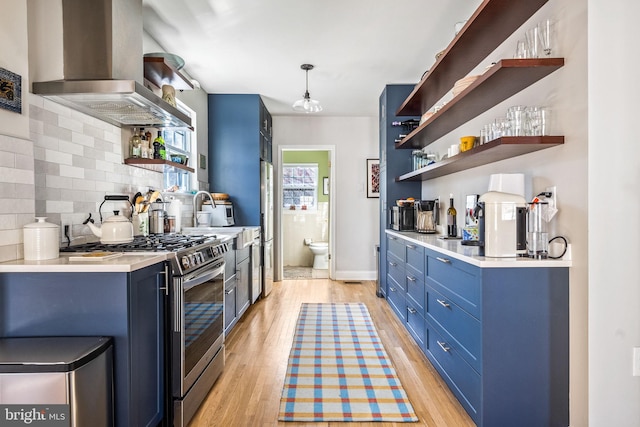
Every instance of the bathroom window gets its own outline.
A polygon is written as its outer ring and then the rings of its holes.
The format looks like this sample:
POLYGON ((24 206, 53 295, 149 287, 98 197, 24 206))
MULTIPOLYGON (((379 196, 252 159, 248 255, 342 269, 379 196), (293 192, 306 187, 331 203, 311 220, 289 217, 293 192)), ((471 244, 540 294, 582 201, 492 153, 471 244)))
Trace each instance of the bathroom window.
POLYGON ((291 210, 315 210, 317 206, 318 178, 318 164, 283 164, 283 208, 291 210))

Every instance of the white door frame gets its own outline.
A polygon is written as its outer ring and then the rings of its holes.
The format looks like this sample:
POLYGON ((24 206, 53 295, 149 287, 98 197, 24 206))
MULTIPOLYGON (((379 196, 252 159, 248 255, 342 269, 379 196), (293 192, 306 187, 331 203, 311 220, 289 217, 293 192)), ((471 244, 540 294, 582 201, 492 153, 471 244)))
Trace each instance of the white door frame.
POLYGON ((335 210, 335 170, 336 170, 335 157, 336 145, 279 145, 277 158, 274 161, 274 184, 275 202, 274 206, 275 220, 275 233, 274 237, 278 236, 274 241, 275 249, 274 280, 279 281, 283 279, 283 241, 282 218, 282 190, 281 186, 282 178, 282 156, 284 151, 325 151, 329 152, 329 236, 329 278, 335 280, 335 225, 336 221, 335 210))

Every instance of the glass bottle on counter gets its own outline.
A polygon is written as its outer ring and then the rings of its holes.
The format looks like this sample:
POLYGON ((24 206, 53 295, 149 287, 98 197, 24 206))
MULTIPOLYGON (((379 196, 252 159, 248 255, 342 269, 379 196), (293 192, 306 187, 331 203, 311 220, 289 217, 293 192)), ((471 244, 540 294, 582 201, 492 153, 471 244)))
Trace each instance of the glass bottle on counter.
POLYGON ((447 237, 457 237, 457 233, 456 220, 457 212, 454 206, 453 194, 450 194, 450 205, 447 211, 447 237))
POLYGON ((138 132, 138 128, 134 128, 132 137, 130 139, 130 156, 133 158, 141 158, 142 141, 138 132))

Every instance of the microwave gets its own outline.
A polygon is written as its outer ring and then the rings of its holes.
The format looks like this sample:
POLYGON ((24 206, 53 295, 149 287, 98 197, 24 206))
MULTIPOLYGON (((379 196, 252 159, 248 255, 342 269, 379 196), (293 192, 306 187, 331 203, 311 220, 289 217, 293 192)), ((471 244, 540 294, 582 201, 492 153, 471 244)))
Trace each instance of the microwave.
POLYGON ((414 206, 406 207, 396 206, 392 206, 389 211, 390 215, 389 223, 392 229, 398 231, 415 231, 415 210, 414 206))

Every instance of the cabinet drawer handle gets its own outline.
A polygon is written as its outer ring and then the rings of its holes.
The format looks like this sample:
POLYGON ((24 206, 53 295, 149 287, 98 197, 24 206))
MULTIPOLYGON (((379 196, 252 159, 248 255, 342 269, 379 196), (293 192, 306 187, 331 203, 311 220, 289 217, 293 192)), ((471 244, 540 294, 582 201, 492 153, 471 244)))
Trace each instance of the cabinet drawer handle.
POLYGON ((451 261, 449 259, 438 257, 436 257, 437 260, 444 263, 449 264, 451 264, 451 261))
POLYGON ((407 246, 406 244, 406 247, 413 250, 414 249, 416 249, 416 247, 417 246, 408 244, 407 246))
POLYGON ((234 289, 228 289, 230 290, 226 290, 225 293, 227 295, 229 295, 233 293, 234 291, 234 289))
POLYGON ((416 282, 416 278, 415 277, 407 276, 406 277, 407 279, 412 282, 416 282))
POLYGON ((435 300, 442 306, 446 308, 449 308, 450 306, 450 304, 445 301, 438 299, 435 300))
POLYGON ((397 240, 397 238, 396 237, 388 236, 389 240, 397 240))
POLYGON ((414 308, 410 307, 408 307, 408 310, 410 314, 416 314, 417 312, 414 308))
POLYGON ((446 345, 447 344, 439 341, 437 341, 437 343, 441 348, 444 352, 448 352, 450 351, 450 347, 446 345))
POLYGON ((389 262, 389 265, 392 267, 396 267, 397 265, 397 263, 393 262, 389 262))
POLYGON ((389 290, 392 292, 396 292, 396 288, 392 287, 389 287, 389 290))

